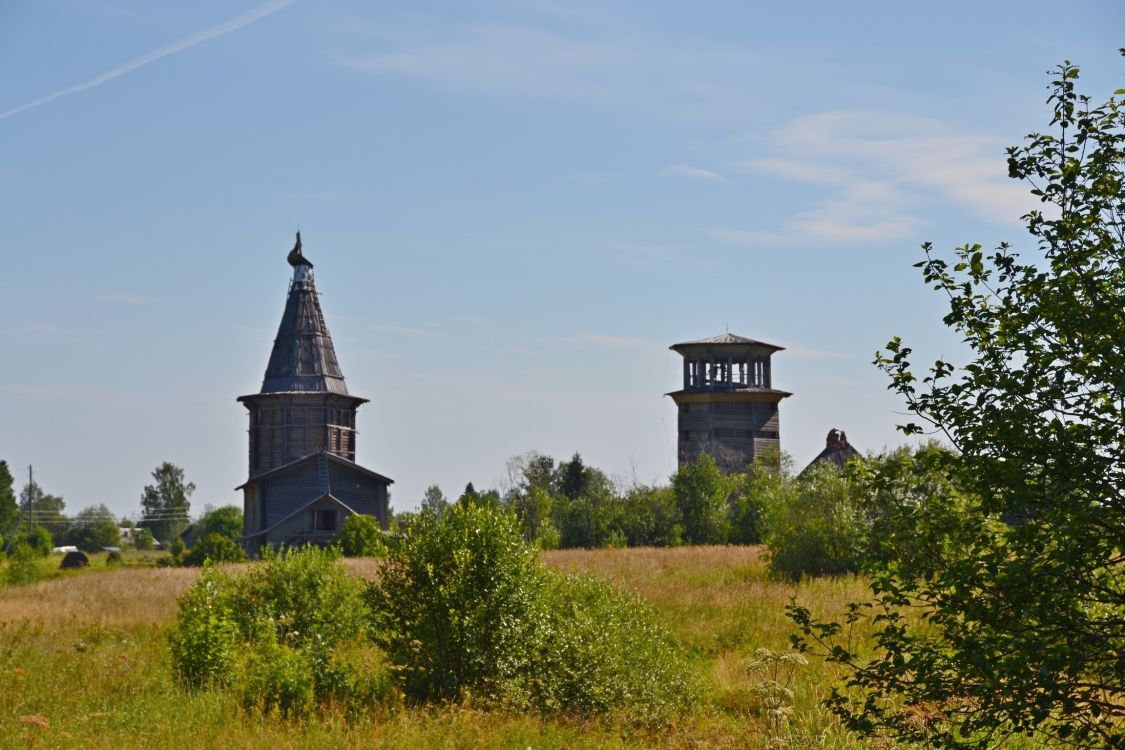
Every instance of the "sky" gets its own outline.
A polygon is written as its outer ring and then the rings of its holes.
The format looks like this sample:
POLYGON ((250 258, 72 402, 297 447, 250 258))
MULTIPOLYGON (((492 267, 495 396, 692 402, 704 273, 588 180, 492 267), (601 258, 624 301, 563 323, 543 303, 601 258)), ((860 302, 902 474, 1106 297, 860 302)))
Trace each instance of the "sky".
POLYGON ((29 464, 44 490, 64 497, 69 513, 100 502, 119 514, 135 514, 152 469, 171 460, 197 485, 192 508, 242 502, 234 488, 247 478, 246 412, 235 397, 258 392, 291 275, 285 258, 299 226, 349 390, 372 400, 359 411, 358 462, 394 479, 392 507, 414 508, 430 483, 455 497, 469 480, 478 488, 503 485, 508 458, 531 450, 564 459, 575 453, 623 482, 664 482, 675 467, 676 413, 666 393, 679 388, 680 360, 668 345, 730 332, 787 347, 773 357, 774 386, 794 393, 781 404, 781 445, 801 466, 816 456, 833 426, 864 452, 900 445, 904 407, 871 360, 896 334, 915 350, 919 364, 966 356, 956 336, 942 326, 943 304, 914 267, 927 240, 945 254, 962 243, 1030 245, 1018 216, 1035 205, 1023 185, 1007 179, 1004 148, 1049 125, 1046 71, 1067 58, 1082 66, 1081 89, 1100 101, 1125 84, 1121 34, 1125 8, 1118 0, 909 3, 584 2, 469 0, 464 2, 0 0, 0 454, 23 484, 29 464))

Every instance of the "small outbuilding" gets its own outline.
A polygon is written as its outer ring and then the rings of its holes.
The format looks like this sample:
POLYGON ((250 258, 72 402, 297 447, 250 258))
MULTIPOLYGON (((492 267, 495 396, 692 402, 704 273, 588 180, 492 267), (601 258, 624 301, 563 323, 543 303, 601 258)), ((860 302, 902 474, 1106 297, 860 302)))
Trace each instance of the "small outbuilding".
POLYGON ((815 465, 820 462, 826 461, 830 462, 839 468, 843 468, 851 459, 861 457, 859 451, 849 444, 845 432, 836 428, 832 428, 827 435, 825 448, 802 470, 801 475, 805 474, 815 465))

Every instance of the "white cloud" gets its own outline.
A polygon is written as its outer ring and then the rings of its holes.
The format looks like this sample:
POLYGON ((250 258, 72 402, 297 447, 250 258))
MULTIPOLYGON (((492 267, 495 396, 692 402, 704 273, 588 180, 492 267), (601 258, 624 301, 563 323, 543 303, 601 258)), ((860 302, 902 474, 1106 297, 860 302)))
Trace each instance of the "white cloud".
POLYGON ((1024 188, 1007 179, 1002 145, 997 139, 957 132, 940 121, 926 118, 897 116, 877 112, 837 111, 800 117, 787 125, 774 139, 774 155, 736 163, 735 167, 743 172, 769 176, 792 182, 824 186, 831 194, 813 205, 790 216, 780 227, 757 231, 722 226, 708 228, 707 235, 724 242, 747 245, 811 242, 846 244, 860 244, 898 240, 916 234, 926 223, 917 206, 936 200, 950 201, 986 220, 1001 224, 1013 223, 1033 205, 1024 188))
POLYGON ((674 164, 666 167, 659 172, 660 176, 668 176, 683 177, 693 179, 697 179, 724 184, 728 182, 727 178, 713 171, 684 164, 674 164))
POLYGON ((488 24, 447 29, 443 32, 412 36, 410 29, 400 29, 399 39, 389 36, 379 40, 391 48, 345 57, 340 60, 344 65, 366 73, 409 76, 456 87, 536 94, 602 95, 609 94, 596 72, 607 67, 626 64, 629 56, 624 49, 596 40, 523 26, 488 24))
POLYGON ((0 114, 2 120, 70 95, 94 88, 156 61, 245 27, 282 9, 297 0, 271 0, 235 18, 184 38, 134 59, 122 65, 100 74, 85 82, 64 88, 32 101, 16 107, 0 114))
POLYGON ((555 19, 514 23, 464 23, 449 19, 412 17, 396 20, 390 17, 376 26, 358 21, 341 30, 353 38, 350 50, 335 53, 335 61, 342 66, 368 75, 408 77, 462 94, 468 91, 553 99, 565 98, 601 101, 633 110, 643 109, 679 119, 740 119, 762 110, 763 88, 773 83, 767 74, 772 63, 765 54, 752 54, 743 49, 639 28, 633 19, 577 17, 562 26, 555 19))

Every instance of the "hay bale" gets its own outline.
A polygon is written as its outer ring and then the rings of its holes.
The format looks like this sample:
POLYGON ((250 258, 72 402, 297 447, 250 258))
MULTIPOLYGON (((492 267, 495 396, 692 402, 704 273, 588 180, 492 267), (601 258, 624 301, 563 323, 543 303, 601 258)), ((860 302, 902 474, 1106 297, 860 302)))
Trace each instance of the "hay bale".
POLYGON ((88 566, 89 560, 87 556, 81 551, 72 551, 66 553, 63 558, 60 565, 60 569, 75 569, 88 566))

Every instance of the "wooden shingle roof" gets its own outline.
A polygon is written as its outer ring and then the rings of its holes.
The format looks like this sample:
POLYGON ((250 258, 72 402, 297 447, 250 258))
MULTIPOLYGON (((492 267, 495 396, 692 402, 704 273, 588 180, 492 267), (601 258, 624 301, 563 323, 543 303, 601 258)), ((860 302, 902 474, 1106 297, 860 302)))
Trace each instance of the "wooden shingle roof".
POLYGON ((349 395, 321 309, 310 265, 295 266, 282 318, 269 360, 260 393, 299 392, 318 392, 349 395))
POLYGON ((785 348, 760 341, 733 334, 729 332, 705 339, 678 343, 671 346, 670 349, 677 350, 682 347, 720 345, 744 345, 757 346, 769 348, 775 351, 780 351, 785 348))

